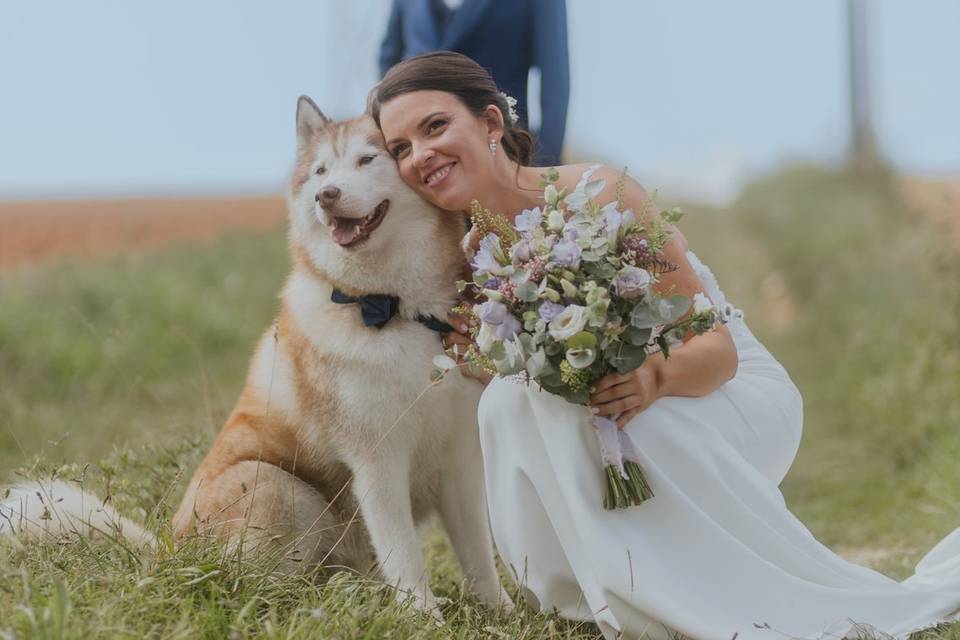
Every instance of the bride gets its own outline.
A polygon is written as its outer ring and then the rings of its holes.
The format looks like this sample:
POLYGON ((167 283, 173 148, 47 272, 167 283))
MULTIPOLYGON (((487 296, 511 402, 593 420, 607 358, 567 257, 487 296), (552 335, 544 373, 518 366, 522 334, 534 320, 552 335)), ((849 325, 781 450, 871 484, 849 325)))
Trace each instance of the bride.
MULTIPOLYGON (((615 417, 635 442, 654 497, 638 506, 613 511, 601 508, 603 485, 596 442, 585 409, 532 386, 485 378, 479 416, 490 520, 500 557, 513 572, 527 601, 571 619, 595 621, 606 638, 669 638, 678 633, 696 639, 822 638, 884 633, 904 637, 917 630, 960 619, 960 528, 947 536, 918 563, 914 575, 901 582, 837 556, 818 541, 787 508, 778 486, 794 459, 802 434, 802 398, 788 374, 737 314, 729 323, 703 335, 689 335, 667 360, 657 353, 628 375, 613 374, 597 382, 590 399, 592 412, 615 417)), ((510 105, 484 68, 460 54, 441 52, 418 56, 395 65, 371 93, 370 108, 404 180, 425 199, 450 212, 467 212, 474 197, 492 211, 516 213, 542 204, 541 168, 530 166, 532 139, 510 118, 510 105)), ((727 302, 712 272, 687 246, 682 234, 675 229, 665 256, 680 267, 659 283, 689 296, 702 290, 719 306, 727 302)), ((607 187, 595 200, 612 201, 618 172, 601 165, 558 166, 559 185, 571 188, 585 177, 605 178, 607 187)), ((629 178, 623 196, 627 207, 639 212, 647 196, 641 186, 629 178)), ((453 317, 459 332, 448 335, 447 344, 470 342, 463 318, 453 317)))

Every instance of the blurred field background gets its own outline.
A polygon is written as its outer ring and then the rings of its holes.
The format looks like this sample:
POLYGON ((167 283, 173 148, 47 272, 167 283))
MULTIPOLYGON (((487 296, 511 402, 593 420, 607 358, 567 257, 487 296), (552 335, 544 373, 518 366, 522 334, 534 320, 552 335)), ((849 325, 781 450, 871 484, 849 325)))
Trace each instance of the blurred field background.
MULTIPOLYGON (((443 630, 395 606, 379 586, 341 573, 325 583, 277 577, 199 541, 171 554, 163 529, 195 465, 236 401, 255 340, 270 324, 288 265, 281 186, 293 153, 292 108, 297 94, 310 91, 334 117, 355 114, 371 81, 372 54, 385 1, 364 0, 349 8, 324 1, 273 14, 249 4, 210 3, 185 22, 175 13, 133 3, 122 11, 60 4, 56 20, 48 7, 15 16, 0 52, 42 31, 61 44, 35 51, 37 65, 11 68, 20 99, 0 105, 0 328, 0 483, 45 473, 81 482, 162 535, 155 555, 103 540, 0 541, 0 639, 118 637, 211 638, 597 638, 596 628, 525 611, 503 618, 478 609, 460 592, 459 572, 439 531, 425 543, 436 593, 452 599, 443 630), (116 49, 85 49, 90 29, 119 15, 123 27, 100 33, 116 49), (72 94, 68 124, 60 123, 54 84, 72 94), (343 70, 337 43, 349 42, 357 64, 343 70), (322 62, 303 44, 317 38, 322 62)), ((804 435, 796 461, 782 486, 789 507, 820 541, 844 556, 901 580, 936 541, 960 524, 960 137, 955 120, 957 89, 935 81, 956 57, 930 53, 955 26, 950 3, 879 3, 880 69, 890 71, 876 89, 878 162, 858 170, 847 168, 842 3, 785 7, 750 1, 698 8, 702 21, 685 21, 683 7, 627 2, 604 4, 620 21, 580 0, 569 0, 573 89, 566 160, 626 164, 648 189, 664 188, 658 204, 684 208, 683 231, 758 337, 787 368, 804 396, 804 435), (647 79, 633 84, 595 72, 604 59, 635 61, 647 79), (624 101, 595 99, 613 87, 626 93, 624 101), (636 18, 658 27, 635 39, 636 18)), ((924 633, 925 638, 960 638, 960 629, 924 633)))
MULTIPOLYGON (((960 521, 960 428, 960 246, 956 241, 960 210, 950 211, 949 191, 925 192, 939 207, 927 208, 893 175, 883 171, 862 175, 797 166, 750 185, 735 204, 726 209, 679 201, 688 213, 682 223, 694 250, 712 267, 729 298, 744 309, 750 327, 792 374, 805 399, 805 431, 798 457, 782 487, 789 507, 821 541, 844 555, 902 580, 921 555, 960 521)), ((283 224, 263 232, 233 230, 203 242, 187 239, 152 251, 126 250, 102 258, 49 258, 40 263, 6 267, 0 276, 0 466, 9 478, 54 471, 98 489, 127 513, 161 527, 184 489, 185 479, 229 412, 239 392, 252 345, 271 320, 287 266, 283 224)), ((0 620, 31 631, 20 604, 51 608, 49 588, 68 584, 74 606, 94 608, 93 619, 125 629, 173 629, 164 600, 110 599, 123 571, 109 562, 110 551, 97 551, 107 571, 102 583, 90 583, 76 543, 42 553, 22 549, 0 559, 0 570, 24 586, 6 587, 0 602, 0 620)), ((225 628, 264 633, 266 617, 237 626, 237 619, 207 605, 204 591, 188 606, 199 611, 183 632, 216 634, 225 628)), ((364 628, 376 620, 399 633, 428 633, 380 601, 373 591, 357 624, 364 628)), ((438 532, 428 544, 441 592, 457 597, 454 563, 438 532)), ((512 619, 502 632, 516 638, 509 624, 558 629, 569 638, 591 633, 554 619, 512 619)), ((268 606, 282 637, 318 629, 296 627, 295 607, 268 606)), ((199 576, 172 571, 165 598, 182 597, 182 583, 199 576)), ((345 606, 342 589, 309 591, 330 606, 345 606)), ((187 556, 177 571, 192 569, 196 556, 187 556)), ((464 622, 463 633, 483 628, 464 622)))

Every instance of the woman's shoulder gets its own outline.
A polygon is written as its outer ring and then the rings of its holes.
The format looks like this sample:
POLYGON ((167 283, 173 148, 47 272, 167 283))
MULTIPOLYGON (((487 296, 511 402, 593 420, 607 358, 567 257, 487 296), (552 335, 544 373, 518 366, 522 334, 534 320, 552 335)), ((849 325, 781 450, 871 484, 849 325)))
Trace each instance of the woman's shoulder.
POLYGON ((645 189, 623 168, 616 168, 603 163, 595 162, 587 162, 547 167, 537 167, 538 172, 543 173, 552 168, 556 170, 558 175, 557 188, 566 187, 568 192, 573 191, 578 183, 586 177, 589 181, 604 180, 604 186, 595 200, 605 203, 616 198, 619 188, 618 184, 622 181, 623 185, 624 195, 636 200, 647 201, 649 197, 645 189))
MULTIPOLYGON (((649 193, 624 167, 618 168, 602 163, 593 162, 564 165, 555 167, 559 176, 557 182, 557 187, 566 187, 568 193, 574 190, 579 181, 586 175, 589 181, 603 180, 604 185, 594 200, 599 203, 604 204, 621 198, 625 208, 633 210, 635 214, 657 215, 660 210, 649 193)), ((683 251, 687 251, 688 243, 682 232, 672 224, 666 223, 673 236, 683 251)))

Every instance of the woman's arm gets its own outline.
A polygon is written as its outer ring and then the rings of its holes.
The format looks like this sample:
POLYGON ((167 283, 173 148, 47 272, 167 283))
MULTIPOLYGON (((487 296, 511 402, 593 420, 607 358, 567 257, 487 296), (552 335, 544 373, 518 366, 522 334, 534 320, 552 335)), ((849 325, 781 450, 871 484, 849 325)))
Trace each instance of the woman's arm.
MULTIPOLYGON (((599 415, 609 416, 622 413, 617 422, 621 427, 659 398, 667 395, 700 396, 710 393, 735 375, 739 363, 736 348, 728 328, 721 326, 714 330, 698 336, 690 330, 684 337, 682 347, 672 349, 669 359, 661 353, 652 354, 638 369, 626 374, 611 374, 597 381, 589 402, 599 415)), ((659 294, 683 295, 692 299, 695 294, 703 291, 703 286, 686 257, 686 241, 679 232, 671 228, 673 234, 663 249, 663 257, 679 267, 676 271, 662 274, 654 289, 659 294)), ((644 190, 633 178, 626 177, 623 189, 623 203, 639 216, 646 204, 647 220, 659 214, 644 190)), ((603 178, 607 184, 599 197, 600 203, 616 198, 615 184, 621 173, 604 166, 594 173, 594 179, 603 178)), ((684 317, 692 313, 692 308, 684 317)))
POLYGON ((595 414, 606 416, 621 414, 616 421, 621 429, 635 416, 646 409, 659 398, 670 395, 679 396, 702 396, 714 391, 735 375, 738 363, 736 350, 727 328, 722 326, 714 330, 688 339, 681 348, 672 348, 670 357, 666 359, 661 351, 648 357, 640 367, 626 374, 613 373, 597 381, 588 402, 595 414))

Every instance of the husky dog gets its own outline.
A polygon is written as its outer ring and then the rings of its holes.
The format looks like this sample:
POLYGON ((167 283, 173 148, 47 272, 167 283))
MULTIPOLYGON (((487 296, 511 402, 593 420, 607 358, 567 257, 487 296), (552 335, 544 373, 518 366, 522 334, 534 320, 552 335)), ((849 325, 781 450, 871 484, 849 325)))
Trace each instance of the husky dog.
MULTIPOLYGON (((282 552, 287 571, 340 565, 363 572, 374 571, 437 616, 416 527, 438 512, 471 589, 485 604, 511 606, 495 568, 486 504, 476 412, 482 386, 452 371, 436 386, 429 381, 433 357, 442 352, 439 330, 457 298, 455 282, 465 263, 459 242, 465 234, 465 220, 426 203, 403 183, 378 129, 368 114, 342 123, 328 120, 308 97, 302 95, 296 108, 297 158, 288 193, 291 271, 281 294, 280 312, 255 349, 244 389, 230 417, 193 476, 173 523, 176 536, 212 532, 249 554, 269 548, 282 552)), ((61 512, 78 513, 82 496, 68 486, 50 488, 61 512)), ((6 500, 6 508, 30 521, 29 490, 6 500)), ((132 523, 125 525, 140 540, 147 534, 132 523)), ((100 504, 89 495, 87 505, 100 504)))

